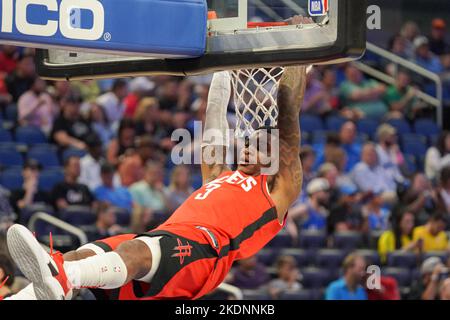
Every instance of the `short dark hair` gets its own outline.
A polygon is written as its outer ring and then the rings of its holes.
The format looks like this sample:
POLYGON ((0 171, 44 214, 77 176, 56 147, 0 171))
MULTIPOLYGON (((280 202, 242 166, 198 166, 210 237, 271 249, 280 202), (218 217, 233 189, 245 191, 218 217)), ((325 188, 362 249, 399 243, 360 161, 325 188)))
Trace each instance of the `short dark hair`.
POLYGON ((442 222, 447 223, 447 219, 445 215, 441 213, 435 213, 430 216, 429 221, 434 222, 442 222))
POLYGON ((0 279, 0 283, 2 283, 8 276, 8 279, 5 284, 8 286, 12 286, 14 282, 14 266, 9 256, 3 253, 0 253, 0 269, 2 269, 4 274, 4 277, 0 279))
POLYGON ((74 158, 76 159, 80 159, 81 158, 75 155, 71 155, 67 157, 66 157, 63 162, 64 169, 65 168, 70 164, 70 160, 74 158))
POLYGON ((115 171, 115 169, 113 165, 109 163, 103 163, 101 167, 101 174, 113 174, 115 171))
POLYGON ((118 80, 115 80, 112 86, 112 91, 114 91, 122 88, 126 86, 127 86, 127 82, 125 80, 121 79, 116 79, 118 80))
POLYGON ((450 166, 446 166, 441 170, 440 177, 440 181, 442 185, 447 184, 450 179, 450 166))

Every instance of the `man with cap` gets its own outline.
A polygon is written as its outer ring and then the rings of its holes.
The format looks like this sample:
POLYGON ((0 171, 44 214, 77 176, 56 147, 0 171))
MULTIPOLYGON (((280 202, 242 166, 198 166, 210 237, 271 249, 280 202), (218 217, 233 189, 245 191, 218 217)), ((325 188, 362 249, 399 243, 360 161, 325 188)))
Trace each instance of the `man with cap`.
POLYGON ((23 184, 21 189, 13 190, 11 194, 10 199, 12 205, 15 211, 18 213, 23 209, 33 204, 40 203, 50 203, 49 195, 45 192, 38 190, 38 184, 40 172, 42 168, 40 163, 33 159, 28 159, 25 163, 22 170, 23 184))
POLYGON ((448 278, 448 271, 445 267, 440 258, 436 257, 430 257, 425 260, 422 264, 420 270, 421 278, 412 285, 409 297, 410 300, 436 300, 438 297, 440 286, 444 279, 448 278))
POLYGON ((90 190, 93 191, 102 183, 100 175, 100 171, 101 163, 104 162, 104 159, 102 151, 102 144, 100 138, 96 134, 92 133, 86 138, 85 142, 87 146, 88 153, 80 159, 80 176, 77 181, 82 184, 87 185, 90 190))
POLYGON ((329 203, 330 195, 330 186, 328 182, 325 178, 315 178, 307 186, 308 199, 306 203, 295 206, 290 211, 291 218, 296 222, 298 229, 303 230, 325 230, 326 226, 326 220, 329 213, 327 207, 329 203))
POLYGON ((413 61, 420 66, 430 71, 438 74, 442 73, 444 69, 438 57, 430 51, 430 46, 428 38, 424 36, 420 36, 415 39, 413 43, 414 45, 415 53, 413 61))
POLYGON ((388 124, 383 124, 377 129, 377 133, 378 143, 376 146, 376 150, 378 158, 379 164, 385 171, 390 177, 398 183, 403 183, 405 179, 401 172, 401 167, 405 164, 405 160, 403 155, 397 142, 397 130, 392 126, 388 124))
POLYGON ((428 37, 429 41, 430 51, 439 56, 443 55, 450 52, 450 48, 446 40, 446 23, 442 18, 437 18, 432 21, 431 35, 428 37))

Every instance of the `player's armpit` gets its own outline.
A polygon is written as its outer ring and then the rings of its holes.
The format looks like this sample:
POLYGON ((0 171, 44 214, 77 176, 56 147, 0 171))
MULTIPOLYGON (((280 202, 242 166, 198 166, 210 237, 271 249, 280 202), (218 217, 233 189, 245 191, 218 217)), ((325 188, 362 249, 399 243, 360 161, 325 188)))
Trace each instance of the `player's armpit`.
POLYGON ((224 172, 230 170, 226 164, 226 154, 227 146, 219 146, 207 145, 202 147, 202 159, 201 168, 203 185, 214 180, 224 172))

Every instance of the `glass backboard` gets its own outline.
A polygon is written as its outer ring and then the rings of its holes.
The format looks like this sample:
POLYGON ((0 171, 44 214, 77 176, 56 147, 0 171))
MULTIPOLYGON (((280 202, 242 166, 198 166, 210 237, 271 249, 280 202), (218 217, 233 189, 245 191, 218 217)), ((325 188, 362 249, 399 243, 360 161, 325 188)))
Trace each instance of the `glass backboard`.
POLYGON ((208 73, 221 70, 271 66, 282 66, 307 63, 317 64, 342 62, 358 58, 364 53, 366 40, 366 0, 206 0, 208 16, 206 25, 205 52, 197 57, 172 57, 163 53, 134 54, 119 52, 112 54, 107 54, 83 48, 83 50, 48 49, 38 50, 38 70, 40 75, 48 79, 78 79, 116 77, 161 74, 183 75, 208 73), (295 15, 311 16, 315 20, 313 24, 292 25, 288 24, 289 19, 295 15))

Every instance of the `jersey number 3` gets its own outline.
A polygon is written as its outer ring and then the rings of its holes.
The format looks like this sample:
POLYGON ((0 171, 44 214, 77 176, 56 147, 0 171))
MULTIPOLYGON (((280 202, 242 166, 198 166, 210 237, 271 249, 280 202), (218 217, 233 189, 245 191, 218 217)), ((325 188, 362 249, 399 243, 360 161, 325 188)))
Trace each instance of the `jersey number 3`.
POLYGON ((223 183, 227 183, 235 185, 239 185, 245 192, 249 192, 253 187, 257 185, 257 181, 252 177, 244 177, 236 171, 233 175, 229 176, 225 176, 221 178, 215 180, 209 183, 205 187, 205 192, 197 194, 195 198, 197 200, 204 200, 215 190, 219 189, 223 184, 223 183))

